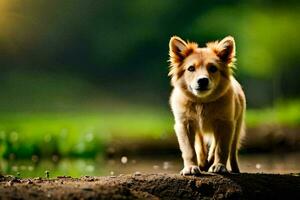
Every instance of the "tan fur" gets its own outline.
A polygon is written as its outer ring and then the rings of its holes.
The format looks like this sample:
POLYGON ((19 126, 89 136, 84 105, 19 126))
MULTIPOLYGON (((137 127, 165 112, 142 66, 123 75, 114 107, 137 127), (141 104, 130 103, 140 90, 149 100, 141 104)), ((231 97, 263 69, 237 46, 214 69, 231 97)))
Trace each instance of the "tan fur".
POLYGON ((239 172, 237 157, 240 136, 244 129, 245 96, 241 87, 232 75, 235 59, 235 43, 233 37, 228 36, 219 42, 208 43, 205 48, 199 48, 197 44, 186 42, 177 36, 171 38, 169 45, 170 51, 170 73, 172 86, 174 87, 170 98, 170 102, 175 121, 175 130, 179 143, 184 163, 184 167, 180 174, 184 175, 200 173, 200 170, 208 170, 212 172, 227 172, 226 165, 229 157, 232 172, 239 172), (203 137, 207 133, 213 133, 213 140, 208 154, 203 137), (209 82, 206 90, 200 90, 198 80, 203 77, 207 78, 209 82), (194 71, 188 71, 190 66, 194 66, 194 71), (212 66, 216 67, 217 71, 211 71, 212 66))

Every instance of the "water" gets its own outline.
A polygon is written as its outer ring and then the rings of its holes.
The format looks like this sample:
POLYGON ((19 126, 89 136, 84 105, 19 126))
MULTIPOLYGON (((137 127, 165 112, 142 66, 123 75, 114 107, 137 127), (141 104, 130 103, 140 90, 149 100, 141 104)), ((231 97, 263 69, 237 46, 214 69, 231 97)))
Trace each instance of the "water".
MULTIPOLYGON (((145 173, 178 173, 182 167, 182 160, 178 157, 158 157, 153 158, 131 157, 123 156, 121 157, 107 160, 100 157, 95 159, 63 159, 58 161, 56 160, 42 160, 37 162, 36 160, 0 160, 0 170, 2 174, 8 174, 24 178, 27 177, 46 177, 48 170, 50 178, 58 176, 67 176, 78 177, 87 175, 92 176, 107 176, 132 173, 138 172, 145 173)), ((264 173, 300 173, 300 151, 299 153, 279 154, 260 154, 240 155, 240 167, 242 172, 257 173, 263 172, 264 173)))

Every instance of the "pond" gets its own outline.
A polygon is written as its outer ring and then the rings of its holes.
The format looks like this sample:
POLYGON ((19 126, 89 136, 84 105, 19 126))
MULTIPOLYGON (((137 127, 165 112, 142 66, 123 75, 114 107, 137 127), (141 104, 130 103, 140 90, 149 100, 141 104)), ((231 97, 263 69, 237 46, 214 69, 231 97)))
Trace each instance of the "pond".
MULTIPOLYGON (((23 178, 28 177, 45 177, 48 171, 50 178, 58 176, 66 176, 79 177, 87 175, 92 176, 108 176, 138 172, 145 173, 178 173, 182 166, 181 158, 173 156, 155 157, 128 157, 124 156, 119 158, 109 159, 105 159, 100 157, 93 159, 64 159, 58 160, 55 157, 50 160, 42 160, 37 162, 36 160, 0 160, 0 173, 8 175, 18 176, 23 178)), ((257 173, 263 172, 264 173, 300 173, 300 152, 296 153, 276 154, 248 154, 240 156, 240 167, 242 172, 257 173)))

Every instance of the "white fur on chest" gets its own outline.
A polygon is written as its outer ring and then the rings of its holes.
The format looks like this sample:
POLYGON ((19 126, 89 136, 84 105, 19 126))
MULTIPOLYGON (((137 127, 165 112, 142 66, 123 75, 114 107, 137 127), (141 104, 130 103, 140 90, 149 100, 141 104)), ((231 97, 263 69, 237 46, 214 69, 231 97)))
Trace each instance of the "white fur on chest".
POLYGON ((175 121, 183 123, 192 123, 197 125, 201 132, 211 132, 212 128, 212 120, 214 115, 211 111, 210 107, 208 105, 189 102, 190 105, 187 105, 183 107, 177 107, 176 104, 173 104, 172 109, 174 114, 175 120, 175 121))
POLYGON ((211 112, 208 105, 204 104, 199 104, 193 103, 189 108, 188 110, 187 108, 186 116, 188 119, 193 121, 197 123, 202 133, 203 132, 211 132, 212 128, 212 117, 213 113, 211 113, 211 112))

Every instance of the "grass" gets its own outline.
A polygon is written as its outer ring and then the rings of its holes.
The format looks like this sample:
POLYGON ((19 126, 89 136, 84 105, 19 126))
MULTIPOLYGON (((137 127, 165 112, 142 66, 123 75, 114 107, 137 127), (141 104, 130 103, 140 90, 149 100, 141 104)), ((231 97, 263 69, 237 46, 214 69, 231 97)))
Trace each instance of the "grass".
POLYGON ((258 126, 264 124, 276 124, 284 126, 299 126, 300 124, 300 100, 291 100, 289 101, 279 101, 275 103, 274 107, 267 108, 254 110, 248 110, 246 116, 247 126, 250 127, 258 126))
MULTIPOLYGON (((116 109, 112 112, 106 111, 76 112, 33 113, 1 113, 0 118, 0 157, 9 158, 7 157, 29 158, 33 155, 44 157, 50 157, 54 154, 66 157, 74 156, 79 157, 93 157, 104 152, 107 145, 116 138, 120 138, 125 140, 136 139, 146 140, 153 138, 160 138, 173 134, 173 120, 170 111, 165 111, 142 107, 123 109, 116 109)), ((257 110, 248 110, 246 119, 248 127, 254 127, 263 124, 277 124, 285 126, 296 126, 300 124, 300 101, 290 101, 288 102, 278 102, 273 109, 269 108, 257 110)))
POLYGON ((31 155, 46 156, 50 156, 53 154, 58 154, 64 156, 80 156, 87 157, 94 156, 98 153, 103 152, 106 145, 115 138, 120 138, 129 139, 136 138, 140 139, 157 138, 171 132, 172 126, 172 119, 169 113, 142 108, 138 109, 122 110, 111 112, 104 111, 94 112, 58 113, 7 113, 0 116, 0 145, 0 154, 4 157, 8 157, 11 155, 17 155, 17 157, 31 157, 31 155))

